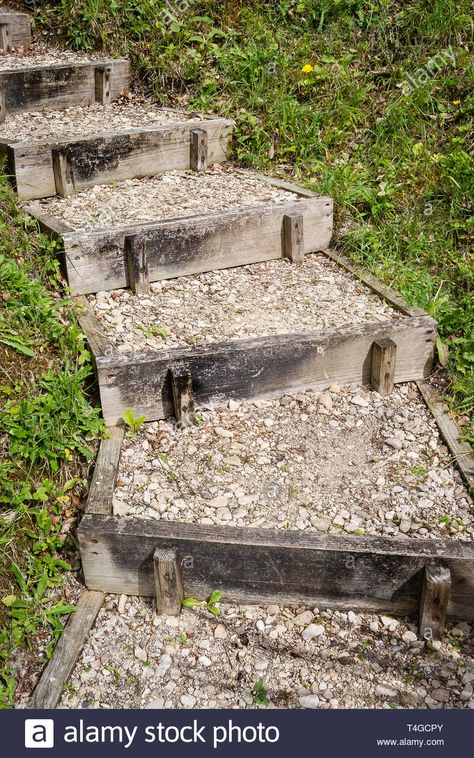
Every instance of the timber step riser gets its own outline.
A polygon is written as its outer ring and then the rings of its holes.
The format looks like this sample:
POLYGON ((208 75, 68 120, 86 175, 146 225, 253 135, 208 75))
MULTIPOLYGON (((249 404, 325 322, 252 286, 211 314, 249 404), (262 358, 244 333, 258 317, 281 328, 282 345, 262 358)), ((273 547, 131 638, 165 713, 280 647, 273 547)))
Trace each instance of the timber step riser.
POLYGON ((252 207, 140 224, 97 231, 74 231, 61 221, 50 216, 35 204, 26 205, 27 210, 38 222, 42 230, 50 236, 61 240, 64 251, 64 272, 73 295, 81 295, 122 288, 130 285, 127 251, 131 243, 145 247, 149 282, 288 257, 292 259, 305 253, 323 251, 329 244, 333 230, 333 201, 327 197, 318 197, 299 188, 292 188, 295 193, 295 202, 252 207), (298 223, 295 214, 300 221, 301 235, 297 246, 288 225, 298 223))
POLYGON ((83 63, 62 64, 47 66, 39 66, 22 69, 0 70, 0 94, 1 108, 0 117, 2 121, 8 113, 17 113, 45 108, 54 109, 62 109, 75 105, 84 105, 98 102, 104 105, 114 101, 124 92, 129 90, 130 82, 130 64, 127 60, 116 59, 83 63))
POLYGON ((31 26, 30 17, 26 14, 11 12, 0 10, 0 51, 7 53, 11 53, 13 49, 28 47, 31 43, 31 26))
MULTIPOLYGON (((212 527, 90 514, 86 514, 78 528, 84 574, 88 588, 109 593, 150 596, 156 596, 155 551, 173 551, 176 556, 176 571, 180 576, 184 596, 206 598, 216 589, 222 591, 225 602, 315 606, 401 615, 417 612, 427 604, 423 599, 426 572, 437 570, 449 576, 450 586, 445 611, 453 619, 474 620, 474 554, 472 546, 454 542, 312 534, 246 527, 212 527)), ((425 607, 424 632, 430 626, 425 607)))
MULTIPOLYGON (((171 125, 96 134, 81 139, 69 138, 40 143, 16 142, 6 139, 0 140, 0 153, 8 157, 8 168, 20 200, 40 199, 58 194, 64 196, 96 185, 161 174, 170 171, 191 169, 193 164, 192 153, 192 135, 197 126, 196 122, 179 122, 171 125)), ((233 122, 225 119, 210 119, 199 122, 199 129, 207 135, 207 163, 211 165, 226 160, 232 137, 233 122)))

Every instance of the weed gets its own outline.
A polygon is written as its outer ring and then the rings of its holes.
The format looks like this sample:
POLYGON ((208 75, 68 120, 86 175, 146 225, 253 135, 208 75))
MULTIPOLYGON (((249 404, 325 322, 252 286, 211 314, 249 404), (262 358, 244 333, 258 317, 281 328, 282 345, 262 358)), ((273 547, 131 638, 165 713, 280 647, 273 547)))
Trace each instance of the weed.
POLYGON ((146 419, 144 415, 136 417, 132 409, 126 409, 123 414, 123 419, 128 429, 127 436, 134 437, 137 433, 141 426, 145 423, 146 419))
POLYGON ((183 607, 188 608, 200 607, 204 608, 210 612, 211 614, 216 616, 220 614, 220 609, 218 603, 222 596, 222 593, 218 591, 213 591, 207 601, 200 601, 193 598, 185 598, 181 603, 183 607))
POLYGON ((256 705, 268 705, 270 701, 267 691, 265 687, 262 679, 256 681, 253 687, 252 692, 253 700, 256 705))

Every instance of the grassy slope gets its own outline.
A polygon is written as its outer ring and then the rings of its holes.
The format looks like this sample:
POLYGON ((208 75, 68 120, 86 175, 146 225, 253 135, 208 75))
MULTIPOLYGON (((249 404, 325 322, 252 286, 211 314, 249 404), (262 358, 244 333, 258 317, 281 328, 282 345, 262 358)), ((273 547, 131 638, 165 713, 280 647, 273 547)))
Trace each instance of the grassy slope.
MULTIPOLYGON (((474 17, 470 0, 369 0, 283 0, 279 2, 189 2, 187 11, 170 24, 160 0, 78 0, 74 4, 61 0, 51 9, 39 1, 39 13, 45 28, 58 28, 71 45, 88 49, 97 47, 129 56, 142 73, 149 91, 163 103, 184 105, 199 110, 212 109, 237 120, 236 157, 244 163, 275 173, 292 175, 312 189, 335 196, 338 206, 337 247, 401 290, 409 303, 422 306, 439 321, 442 340, 449 349, 449 388, 455 408, 468 416, 474 412, 474 269, 472 256, 474 176, 473 134, 474 74, 472 51, 474 17), (408 75, 418 82, 411 94, 400 86, 408 75), (439 65, 425 66, 436 56, 439 65)), ((474 427, 465 432, 474 439, 474 427)))
POLYGON ((12 705, 16 684, 16 664, 27 662, 30 687, 43 659, 47 658, 62 629, 62 619, 71 609, 62 597, 68 553, 74 554, 74 545, 67 543, 91 453, 87 440, 97 435, 102 427, 98 411, 92 408, 82 391, 91 372, 90 357, 70 306, 58 293, 60 286, 54 256, 54 246, 36 231, 35 225, 23 215, 5 178, 0 177, 0 598, 0 708, 12 705), (31 650, 18 655, 25 647, 31 650))

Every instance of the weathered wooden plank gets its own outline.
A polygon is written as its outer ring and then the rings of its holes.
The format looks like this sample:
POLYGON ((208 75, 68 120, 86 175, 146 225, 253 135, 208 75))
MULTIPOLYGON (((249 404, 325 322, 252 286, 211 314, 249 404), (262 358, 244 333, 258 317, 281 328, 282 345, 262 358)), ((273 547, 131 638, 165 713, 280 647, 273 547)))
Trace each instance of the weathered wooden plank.
MULTIPOLYGON (((82 138, 63 138, 54 142, 46 141, 40 143, 16 142, 8 141, 16 157, 16 184, 19 197, 24 200, 36 199, 56 195, 56 190, 51 161, 52 151, 57 148, 66 154, 77 191, 93 186, 138 177, 158 175, 171 170, 190 170, 190 133, 196 122, 178 122, 165 126, 147 127, 98 133, 82 138)), ((208 163, 219 163, 226 159, 232 136, 233 122, 226 119, 210 119, 200 122, 200 128, 206 131, 208 138, 208 163)))
POLYGON ((86 299, 82 297, 72 298, 77 305, 76 315, 82 330, 86 337, 95 360, 100 357, 114 354, 114 352, 108 340, 103 333, 102 326, 89 305, 86 299))
POLYGON ((26 210, 31 216, 37 220, 40 230, 55 239, 61 238, 66 234, 73 232, 72 228, 62 220, 51 215, 45 212, 41 206, 37 204, 32 203, 26 206, 26 210))
POLYGON ((168 548, 166 549, 156 548, 153 554, 153 559, 155 586, 156 610, 159 615, 176 616, 180 614, 182 609, 181 604, 184 598, 184 594, 182 578, 182 572, 176 551, 168 548))
POLYGON ((305 253, 324 250, 330 242, 333 222, 332 201, 328 198, 313 198, 283 204, 246 208, 119 228, 106 231, 77 232, 64 235, 64 245, 69 274, 68 281, 74 295, 125 287, 127 283, 124 249, 126 235, 140 234, 145 240, 149 264, 150 281, 154 281, 281 258, 283 253, 283 217, 289 213, 296 212, 303 215, 305 228, 305 253))
POLYGON ((4 122, 6 118, 6 97, 5 88, 0 81, 0 123, 4 122))
POLYGON ((441 434, 457 465, 464 479, 468 486, 474 489, 474 449, 466 442, 461 439, 462 432, 450 412, 449 406, 443 401, 442 397, 438 391, 427 383, 419 381, 417 386, 425 402, 432 414, 436 422, 441 434))
POLYGON ((107 515, 112 515, 113 503, 113 498, 121 452, 124 435, 124 426, 116 426, 109 430, 110 436, 106 439, 102 440, 100 444, 86 506, 85 512, 107 515))
POLYGON ((63 694, 65 684, 74 669, 75 665, 103 603, 104 595, 101 591, 83 591, 76 607, 76 612, 71 615, 68 621, 64 632, 57 644, 52 657, 44 671, 30 701, 29 707, 36 709, 55 709, 63 694))
POLYGON ((105 65, 111 67, 111 100, 117 99, 121 93, 129 88, 130 80, 130 65, 128 61, 119 59, 115 60, 88 63, 60 64, 48 66, 34 66, 21 69, 0 69, 0 86, 5 87, 6 113, 16 113, 46 107, 52 109, 69 107, 73 105, 94 103, 96 99, 96 87, 95 72, 97 68, 105 65))
POLYGON ((333 250, 325 250, 325 255, 347 271, 354 274, 358 279, 370 289, 385 300, 400 312, 412 316, 424 316, 428 315, 424 310, 418 307, 408 307, 399 293, 387 286, 380 280, 362 268, 354 264, 345 256, 333 250))
POLYGON ((425 565, 420 604, 419 632, 420 638, 429 641, 442 639, 447 614, 452 583, 450 570, 448 566, 425 565))
POLYGON ((302 214, 296 213, 292 213, 284 215, 284 256, 294 263, 303 263, 305 253, 304 246, 304 218, 302 214))
POLYGON ((136 295, 150 294, 150 283, 148 258, 145 241, 140 237, 136 235, 131 235, 125 238, 125 253, 128 276, 128 282, 129 286, 136 295))
POLYGON ((0 11, 0 28, 5 27, 8 29, 2 33, 7 36, 0 35, 0 47, 3 51, 8 52, 13 48, 28 47, 31 43, 31 23, 30 18, 27 14, 7 11, 2 8, 0 11))
POLYGON ((325 388, 334 383, 357 386, 371 383, 372 342, 390 337, 397 346, 396 382, 416 381, 430 375, 437 324, 429 317, 413 317, 399 320, 364 324, 346 327, 233 341, 202 347, 140 352, 96 358, 103 413, 107 424, 116 425, 126 408, 132 408, 136 414, 144 414, 147 420, 165 418, 174 414, 169 370, 185 369, 192 374, 196 406, 225 404, 230 399, 266 398, 305 388, 325 388))
POLYGON ((208 165, 208 144, 207 133, 204 129, 191 129, 190 138, 191 136, 190 153, 190 165, 191 169, 197 172, 206 172, 208 165))
POLYGON ((394 386, 396 367, 397 345, 390 339, 379 340, 374 342, 373 347, 371 374, 371 385, 381 396, 389 396, 393 390, 394 386))
MULTIPOLYGON (((270 176, 259 173, 257 174, 259 179, 272 186, 281 189, 292 192, 302 197, 309 198, 319 197, 316 193, 293 183, 270 176)), ((239 169, 239 173, 250 175, 252 172, 255 177, 255 174, 248 169, 239 169)))
POLYGON ((185 595, 205 599, 214 590, 221 590, 225 601, 312 605, 404 614, 418 611, 425 567, 438 560, 451 569, 452 585, 448 611, 453 618, 474 620, 474 549, 472 544, 453 541, 418 540, 347 535, 322 535, 318 533, 241 527, 217 527, 150 520, 85 515, 79 529, 82 560, 87 586, 109 592, 151 596, 155 594, 153 556, 156 548, 176 550, 181 564, 185 595))

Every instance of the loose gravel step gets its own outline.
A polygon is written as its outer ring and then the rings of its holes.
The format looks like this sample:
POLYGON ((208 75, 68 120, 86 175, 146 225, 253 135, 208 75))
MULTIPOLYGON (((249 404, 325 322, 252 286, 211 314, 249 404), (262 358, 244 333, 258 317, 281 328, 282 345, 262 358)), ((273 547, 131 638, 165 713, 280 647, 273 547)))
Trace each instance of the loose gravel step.
POLYGON ((98 104, 71 107, 64 110, 37 111, 8 115, 4 123, 0 125, 0 138, 16 142, 25 141, 36 143, 67 137, 85 138, 95 134, 112 131, 166 126, 185 121, 201 121, 201 117, 196 114, 188 114, 178 110, 162 108, 147 102, 122 100, 105 106, 98 104))
POLYGON ((65 198, 49 198, 41 201, 41 205, 47 213, 61 219, 76 230, 106 229, 120 226, 202 214, 249 206, 255 207, 273 203, 295 202, 301 199, 295 193, 273 187, 256 175, 242 173, 231 167, 217 164, 203 174, 190 171, 175 171, 166 173, 158 177, 128 180, 111 185, 99 185, 65 198))
POLYGON ((213 618, 204 610, 184 610, 180 618, 155 616, 152 601, 124 596, 108 596, 63 696, 60 708, 174 708, 312 708, 328 709, 351 708, 474 708, 474 640, 471 627, 464 623, 448 625, 445 641, 428 646, 417 639, 416 627, 386 616, 325 611, 320 609, 221 605, 221 615, 213 618), (254 693, 257 685, 261 697, 267 695, 268 705, 259 705, 254 693))
POLYGON ((153 283, 150 295, 136 296, 129 290, 118 290, 87 296, 101 325, 103 333, 120 353, 150 349, 157 350, 189 345, 194 346, 227 340, 320 329, 378 321, 382 322, 398 320, 402 316, 339 266, 322 254, 306 255, 303 264, 294 265, 283 259, 153 283))
POLYGON ((173 419, 144 425, 135 438, 125 438, 113 506, 114 514, 202 524, 232 525, 326 532, 424 538, 452 538, 470 542, 474 534, 472 501, 441 440, 434 420, 425 406, 415 385, 398 386, 390 397, 384 398, 371 390, 352 390, 335 386, 325 392, 308 391, 303 394, 285 396, 279 400, 239 404, 231 401, 228 407, 199 411, 192 426, 179 427, 173 419))
POLYGON ((13 53, 4 53, 0 50, 0 73, 7 70, 14 70, 29 68, 37 66, 44 66, 63 65, 94 62, 104 60, 104 54, 82 53, 66 50, 48 45, 40 41, 32 44, 26 49, 20 48, 13 53))

